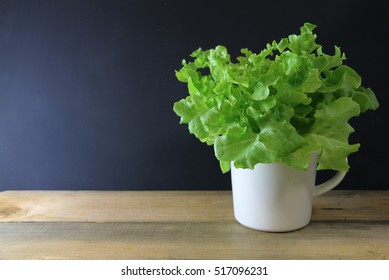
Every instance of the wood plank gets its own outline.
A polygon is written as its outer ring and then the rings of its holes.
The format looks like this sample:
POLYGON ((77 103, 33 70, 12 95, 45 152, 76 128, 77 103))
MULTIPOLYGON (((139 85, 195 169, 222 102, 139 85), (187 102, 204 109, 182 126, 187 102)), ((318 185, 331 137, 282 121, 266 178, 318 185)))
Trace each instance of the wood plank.
POLYGON ((319 197, 315 198, 312 216, 314 221, 389 221, 389 191, 357 191, 351 190, 345 191, 333 190, 319 197))
MULTIPOLYGON (((234 221, 232 206, 232 197, 230 191, 6 191, 0 193, 0 222, 19 221, 64 221, 97 222, 191 222, 234 221)), ((343 191, 335 190, 315 199, 312 221, 389 221, 389 191, 343 191)))
POLYGON ((190 223, 186 222, 119 223, 43 222, 39 223, 0 223, 0 259, 389 259, 389 222, 372 223, 340 222, 314 222, 300 231, 280 234, 266 233, 248 229, 234 222, 212 222, 190 223))
POLYGON ((96 222, 153 222, 176 221, 193 221, 204 222, 217 220, 222 221, 233 220, 231 192, 207 191, 92 191, 7 191, 0 193, 0 221, 65 221, 96 222))
POLYGON ((389 259, 389 191, 332 191, 314 200, 313 223, 301 230, 282 234, 265 233, 248 229, 238 224, 233 218, 231 192, 225 191, 161 191, 131 191, 127 192, 117 191, 94 192, 88 191, 8 191, 0 193, 0 259, 389 259))

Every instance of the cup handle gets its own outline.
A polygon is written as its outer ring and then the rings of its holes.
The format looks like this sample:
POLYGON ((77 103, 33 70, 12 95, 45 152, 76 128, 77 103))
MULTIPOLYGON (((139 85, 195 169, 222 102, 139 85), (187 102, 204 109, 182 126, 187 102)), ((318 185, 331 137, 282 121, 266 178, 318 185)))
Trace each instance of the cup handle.
POLYGON ((325 182, 316 186, 315 187, 314 196, 316 197, 321 195, 327 192, 335 187, 342 181, 346 174, 347 173, 341 172, 337 172, 332 178, 325 182))

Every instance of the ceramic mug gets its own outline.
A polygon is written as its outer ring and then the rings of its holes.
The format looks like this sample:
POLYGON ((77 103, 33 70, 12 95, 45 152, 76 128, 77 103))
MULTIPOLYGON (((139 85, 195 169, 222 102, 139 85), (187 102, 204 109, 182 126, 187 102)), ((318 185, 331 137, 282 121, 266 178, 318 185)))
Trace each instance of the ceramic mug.
POLYGON ((306 171, 298 170, 283 164, 274 163, 268 164, 256 164, 253 170, 247 169, 236 168, 231 163, 231 173, 233 197, 234 214, 237 221, 243 225, 250 228, 263 231, 278 232, 292 231, 306 226, 311 220, 313 197, 318 196, 336 187, 343 179, 346 173, 338 172, 329 180, 319 185, 315 186, 317 163, 317 154, 312 154, 310 164, 306 171))

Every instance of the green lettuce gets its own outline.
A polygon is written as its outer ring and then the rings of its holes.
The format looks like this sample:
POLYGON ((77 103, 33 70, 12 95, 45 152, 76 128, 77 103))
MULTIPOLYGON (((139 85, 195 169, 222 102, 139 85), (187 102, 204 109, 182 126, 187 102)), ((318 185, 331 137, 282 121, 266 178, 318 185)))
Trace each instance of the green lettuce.
POLYGON ((173 110, 180 118, 180 124, 188 124, 189 132, 197 137, 202 142, 214 146, 215 155, 220 162, 222 173, 229 172, 231 161, 238 168, 252 168, 258 163, 283 163, 301 170, 307 169, 311 153, 315 152, 319 154, 318 169, 331 169, 345 172, 349 170, 346 156, 357 151, 360 144, 348 144, 349 134, 354 131, 348 122, 352 118, 370 109, 378 108, 378 102, 372 90, 361 85, 361 77, 351 68, 342 64, 346 57, 336 45, 333 55, 325 54, 320 45, 315 42, 317 36, 312 32, 316 26, 306 22, 300 29, 300 35, 293 34, 276 42, 275 40, 258 54, 243 48, 239 57, 233 62, 226 48, 221 45, 209 50, 198 49, 191 54, 192 61, 182 60, 182 68, 175 73, 178 80, 187 84, 189 95, 174 104, 173 110))

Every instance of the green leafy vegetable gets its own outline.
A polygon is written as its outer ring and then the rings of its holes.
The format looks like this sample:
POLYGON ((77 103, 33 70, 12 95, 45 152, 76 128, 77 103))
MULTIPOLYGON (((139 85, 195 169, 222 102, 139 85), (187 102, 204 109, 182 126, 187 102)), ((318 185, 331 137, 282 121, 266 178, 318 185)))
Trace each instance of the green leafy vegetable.
POLYGON ((174 111, 181 119, 180 123, 188 124, 189 131, 201 141, 214 146, 215 154, 224 173, 229 171, 231 161, 236 167, 252 169, 257 163, 280 162, 299 169, 306 169, 312 152, 320 153, 318 169, 331 169, 346 172, 350 169, 346 159, 349 154, 358 151, 359 144, 348 144, 349 135, 355 130, 348 124, 349 119, 369 110, 378 108, 379 104, 372 90, 361 86, 361 77, 350 67, 343 65, 345 56, 337 46, 333 55, 323 53, 322 47, 315 42, 317 36, 312 32, 316 26, 307 22, 300 29, 300 35, 293 34, 278 41, 274 41, 258 54, 246 49, 241 50, 242 56, 238 57, 236 62, 232 62, 226 48, 221 46, 208 50, 199 49, 191 54, 192 62, 182 61, 183 67, 175 73, 178 80, 187 84, 189 95, 174 104, 174 111))

